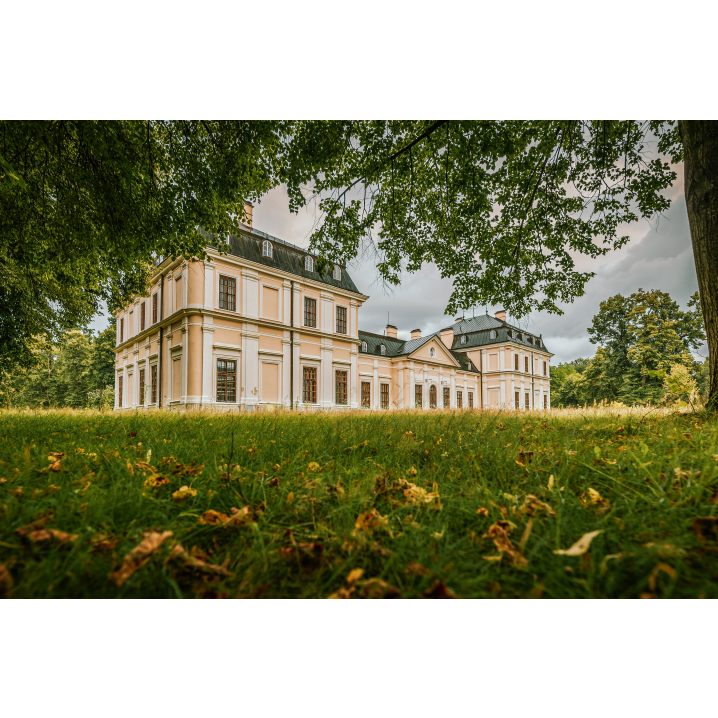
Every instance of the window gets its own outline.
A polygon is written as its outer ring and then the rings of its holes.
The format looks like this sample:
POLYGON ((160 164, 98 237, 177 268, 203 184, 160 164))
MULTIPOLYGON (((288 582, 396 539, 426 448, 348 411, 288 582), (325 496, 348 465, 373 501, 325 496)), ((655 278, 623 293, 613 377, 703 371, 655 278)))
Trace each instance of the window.
POLYGON ((380 389, 381 409, 389 409, 389 385, 384 383, 380 385, 380 389))
POLYGON ((216 398, 217 402, 236 402, 236 360, 231 360, 217 359, 217 385, 216 398))
POLYGON ((518 354, 514 354, 514 367, 515 371, 519 371, 519 358, 518 354))
POLYGON ((386 354, 386 348, 384 344, 380 345, 380 354, 383 356, 387 355, 386 354))
POLYGON ((467 339, 466 335, 462 335, 460 339, 460 343, 462 344, 466 344, 467 339))
POLYGON ((520 405, 520 392, 516 391, 515 394, 515 409, 519 411, 520 405))
POLYGON ((525 362, 525 372, 528 373, 529 371, 529 358, 527 355, 525 358, 524 356, 525 362))
POLYGON ((530 408, 530 403, 529 394, 527 391, 525 394, 525 407, 526 409, 530 408))
POLYGON ((362 381, 361 384, 361 406, 364 408, 370 408, 371 402, 371 386, 370 382, 362 381))
POLYGON ((308 327, 316 327, 316 300, 312 298, 305 297, 304 302, 304 325, 308 327))
POLYGON ((463 408, 463 393, 461 390, 457 390, 457 408, 459 409, 463 408))
POLYGON ((543 407, 545 411, 548 407, 547 406, 547 399, 548 399, 547 395, 544 395, 543 400, 543 407))
POLYGON ((145 396, 144 398, 145 390, 145 369, 143 368, 139 370, 139 404, 144 406, 145 402, 145 396))
POLYGON ((118 378, 118 407, 122 408, 123 388, 123 377, 121 374, 118 378))
POLYGON ((347 334, 347 312, 346 307, 337 306, 336 309, 336 332, 338 333, 347 334))
POLYGON ((490 333, 490 339, 495 339, 497 335, 495 330, 491 330, 490 333))
POLYGON ((543 361, 543 375, 546 376, 547 376, 547 362, 545 361, 543 361))
POLYGON ((262 244, 262 257, 273 258, 273 247, 272 243, 265 239, 262 244))
POLYGON ((474 392, 470 391, 468 393, 468 408, 473 408, 473 393, 474 392))
POLYGON ((366 353, 368 349, 368 346, 366 342, 362 340, 361 345, 361 352, 365 352, 366 353))
POLYGON ((143 331, 145 328, 145 316, 146 312, 145 307, 146 303, 142 302, 140 306, 141 311, 140 312, 140 331, 143 331))
POLYGON ((316 403, 317 399, 317 382, 316 378, 317 374, 317 369, 314 367, 303 367, 303 403, 316 403))
POLYGON ((434 346, 429 349, 429 356, 432 358, 434 358, 436 353, 434 346))
POLYGON ((219 308, 231 311, 235 311, 236 303, 236 279, 231 277, 220 275, 219 294, 219 308))
POLYGON ((312 256, 308 255, 305 256, 305 261, 304 265, 305 271, 312 272, 314 271, 314 260, 312 256))
POLYGON ((347 405, 347 381, 348 371, 335 371, 335 403, 339 405, 347 405))
POLYGON ((154 325, 158 320, 158 293, 154 293, 152 301, 152 313, 153 311, 152 322, 154 325))
POLYGON ((450 406, 450 388, 448 387, 444 387, 443 390, 443 407, 445 408, 449 408, 450 406))
POLYGON ((151 368, 151 404, 157 404, 157 365, 153 365, 151 368))
POLYGON ((124 340, 124 318, 120 318, 120 342, 121 344, 124 340))
POLYGON ((469 363, 468 361, 467 366, 467 368, 470 372, 472 367, 471 362, 470 361, 469 363))
POLYGON ((335 264, 333 272, 333 279, 336 281, 341 281, 342 277, 342 271, 340 266, 335 264))
POLYGON ((432 384, 430 387, 429 396, 429 400, 430 408, 437 408, 437 390, 436 386, 432 384))
POLYGON ((415 406, 420 409, 423 405, 423 386, 418 383, 415 387, 415 406))

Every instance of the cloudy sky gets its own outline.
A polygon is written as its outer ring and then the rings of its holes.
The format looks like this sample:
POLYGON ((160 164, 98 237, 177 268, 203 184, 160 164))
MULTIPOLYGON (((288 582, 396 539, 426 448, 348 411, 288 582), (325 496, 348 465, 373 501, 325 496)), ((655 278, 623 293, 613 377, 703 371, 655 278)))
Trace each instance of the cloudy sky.
MULTIPOLYGON (((569 361, 577 357, 592 357, 596 347, 588 341, 587 329, 602 300, 619 293, 627 295, 640 289, 667 291, 684 309, 690 295, 698 289, 683 190, 683 167, 677 167, 679 178, 669 193, 673 203, 667 213, 656 222, 642 221, 622 228, 632 238, 627 246, 600 259, 577 257, 577 267, 582 271, 593 271, 597 274, 587 285, 587 293, 570 304, 559 305, 564 312, 561 316, 535 313, 528 317, 528 330, 542 335, 549 350, 555 354, 554 362, 569 361)), ((403 275, 401 285, 386 291, 377 280, 376 268, 369 261, 356 261, 348 267, 357 287, 371 297, 360 310, 360 328, 381 334, 387 323, 387 312, 392 323, 398 327, 400 338, 408 339, 411 329, 420 328, 425 333, 437 330, 453 322, 453 317, 443 314, 451 292, 451 280, 441 278, 435 266, 427 265, 418 273, 403 275)), ((307 247, 315 219, 314 209, 310 207, 295 215, 289 213, 286 192, 281 186, 267 194, 253 212, 254 227, 302 247, 307 247)), ((484 313, 484 306, 475 308, 476 313, 484 313)), ((487 307, 490 314, 501 307, 487 307)), ((699 354, 708 355, 705 346, 699 354)))

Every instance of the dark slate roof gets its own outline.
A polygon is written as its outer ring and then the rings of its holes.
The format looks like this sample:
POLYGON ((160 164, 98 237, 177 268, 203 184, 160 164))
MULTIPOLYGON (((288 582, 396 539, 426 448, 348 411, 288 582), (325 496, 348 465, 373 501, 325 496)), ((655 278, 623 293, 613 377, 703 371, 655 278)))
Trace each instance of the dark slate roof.
POLYGON ((462 333, 455 332, 452 347, 452 351, 465 351, 477 347, 510 341, 516 344, 549 352, 541 338, 513 327, 505 322, 496 319, 497 326, 477 331, 462 333), (490 337, 491 328, 496 330, 496 338, 490 337), (461 344, 461 337, 465 333, 467 343, 461 344))
MULTIPOLYGON (((342 267, 342 281, 335 281, 330 270, 321 275, 317 271, 309 272, 304 269, 304 259, 308 253, 315 258, 314 268, 318 257, 301 248, 278 238, 257 230, 242 225, 238 236, 230 235, 228 255, 244 258, 258 264, 290 273, 302 278, 309 279, 358 294, 362 294, 351 279, 345 267, 342 267), (265 238, 273 243, 273 258, 262 257, 262 242, 265 238)), ((209 234, 204 231, 200 230, 206 237, 211 238, 209 234)))
MULTIPOLYGON (((359 340, 367 342, 367 350, 366 354, 370 355, 381 356, 379 348, 381 344, 385 344, 387 351, 385 356, 392 357, 399 357, 409 355, 433 338, 442 341, 438 332, 426 336, 411 340, 406 341, 359 330, 359 340)), ((459 364, 461 369, 466 371, 467 358, 460 353, 451 350, 450 353, 459 364)), ((472 367, 469 371, 480 373, 472 361, 472 367)))

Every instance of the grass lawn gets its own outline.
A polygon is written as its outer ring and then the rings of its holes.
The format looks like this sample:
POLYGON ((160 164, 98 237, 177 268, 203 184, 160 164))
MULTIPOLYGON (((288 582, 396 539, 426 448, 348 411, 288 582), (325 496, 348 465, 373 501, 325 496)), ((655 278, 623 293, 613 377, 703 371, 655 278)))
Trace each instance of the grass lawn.
POLYGON ((325 414, 260 413, 239 415, 155 413, 118 415, 65 411, 0 413, 0 594, 16 597, 544 597, 718 597, 718 419, 697 414, 651 411, 570 410, 535 413, 458 411, 325 414))

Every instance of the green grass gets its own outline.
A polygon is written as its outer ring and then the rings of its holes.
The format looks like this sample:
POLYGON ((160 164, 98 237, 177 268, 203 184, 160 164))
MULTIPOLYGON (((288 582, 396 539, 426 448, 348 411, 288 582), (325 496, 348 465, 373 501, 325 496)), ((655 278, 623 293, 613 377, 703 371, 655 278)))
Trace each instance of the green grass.
POLYGON ((460 597, 718 597, 718 522, 694 519, 718 516, 718 421, 698 414, 659 412, 564 411, 547 413, 435 412, 319 414, 262 413, 234 415, 157 413, 116 415, 87 412, 3 412, 0 418, 0 548, 0 592, 13 597, 326 597, 330 595, 419 597, 452 593, 460 597), (172 533, 122 585, 108 577, 149 531, 172 533), (599 531, 582 556, 558 555, 587 533, 599 531), (234 518, 231 526, 199 521, 209 509, 234 518), (63 453, 58 471, 48 470, 50 452, 63 453), (197 492, 182 499, 171 496, 184 485, 197 492))

